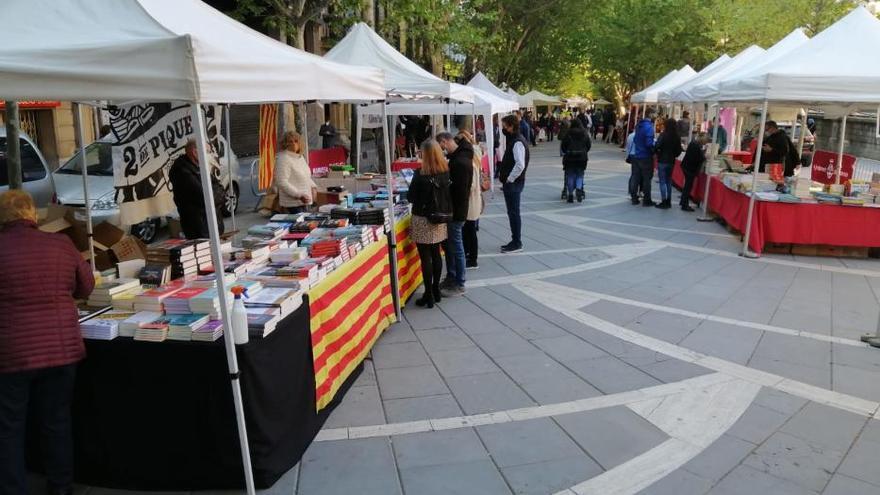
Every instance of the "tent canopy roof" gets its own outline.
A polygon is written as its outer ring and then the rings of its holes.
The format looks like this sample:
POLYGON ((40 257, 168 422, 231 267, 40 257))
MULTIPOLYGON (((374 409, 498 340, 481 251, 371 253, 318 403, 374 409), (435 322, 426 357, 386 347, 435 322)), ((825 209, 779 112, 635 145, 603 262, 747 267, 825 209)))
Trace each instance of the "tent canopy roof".
POLYGON ((513 101, 517 103, 519 102, 511 99, 511 95, 502 90, 492 83, 482 72, 476 73, 467 84, 467 86, 479 89, 500 98, 513 101))
POLYGON ((659 91, 670 86, 670 84, 679 84, 697 73, 688 65, 686 65, 681 69, 674 69, 657 81, 646 88, 632 95, 631 100, 632 103, 657 103, 657 96, 659 91))
MULTIPOLYGON (((390 102, 386 106, 387 115, 444 115, 448 114, 457 115, 470 115, 474 113, 480 115, 488 115, 512 112, 519 108, 518 103, 506 98, 501 98, 495 95, 477 88, 471 88, 475 100, 473 104, 453 101, 448 104, 432 99, 428 99, 390 102)), ((381 114, 380 104, 359 107, 361 114, 381 114)), ((453 86, 461 86, 454 83, 453 86)))
POLYGON ((699 85, 711 82, 724 75, 726 70, 741 69, 749 63, 753 63, 761 56, 765 53, 764 49, 755 45, 751 45, 732 58, 721 62, 717 60, 701 71, 695 76, 674 88, 668 91, 664 91, 662 96, 666 97, 669 102, 696 102, 692 89, 699 85))
POLYGON ((353 26, 345 37, 341 40, 325 55, 325 59, 346 64, 364 65, 381 69, 385 75, 385 89, 390 94, 406 96, 426 96, 452 98, 460 101, 473 102, 473 94, 470 88, 462 86, 455 88, 448 82, 427 71, 406 57, 388 43, 365 23, 361 22, 353 26))
POLYGON ((559 98, 555 96, 551 96, 537 90, 532 90, 522 96, 529 97, 532 101, 533 105, 549 106, 562 104, 562 102, 559 98))
POLYGON ((337 100, 373 100, 385 98, 381 70, 337 64, 285 45, 248 28, 198 0, 179 0, 175 2, 160 0, 79 0, 75 2, 52 0, 5 0, 3 7, 5 17, 21 19, 40 19, 36 22, 10 23, 0 34, 0 97, 18 100, 55 99, 77 101, 99 100, 180 101, 212 103, 251 103, 264 101, 337 100))
POLYGON ((535 106, 531 98, 525 95, 521 95, 511 88, 508 88, 507 92, 509 96, 515 98, 519 104, 520 108, 529 108, 535 106))
POLYGON ((722 54, 718 58, 698 72, 687 75, 678 80, 670 81, 661 88, 657 88, 657 102, 671 103, 671 92, 680 87, 692 81, 703 74, 713 71, 718 67, 730 61, 732 59, 726 54, 722 54))
POLYGON ((858 7, 837 22, 798 47, 793 49, 782 59, 753 73, 744 74, 742 78, 724 86, 724 92, 719 97, 724 101, 784 101, 808 104, 830 103, 839 105, 880 103, 880 52, 872 47, 880 46, 880 21, 863 7, 858 7))

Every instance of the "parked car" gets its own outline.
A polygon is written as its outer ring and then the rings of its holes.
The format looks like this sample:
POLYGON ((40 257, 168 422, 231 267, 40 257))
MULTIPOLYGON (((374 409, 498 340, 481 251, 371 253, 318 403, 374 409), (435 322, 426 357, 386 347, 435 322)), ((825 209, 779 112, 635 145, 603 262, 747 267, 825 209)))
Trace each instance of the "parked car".
MULTIPOLYGON (((93 223, 107 222, 121 227, 119 207, 115 200, 116 194, 113 177, 113 162, 112 143, 107 141, 97 141, 86 147, 86 159, 88 175, 89 198, 93 223)), ((56 203, 81 208, 84 204, 84 198, 81 168, 80 152, 72 157, 53 174, 56 190, 56 203)), ((223 212, 224 216, 229 216, 238 209, 239 187, 238 162, 234 152, 231 157, 233 174, 230 179, 229 168, 225 166, 225 159, 220 160, 224 165, 218 167, 220 181, 227 191, 227 202, 223 212)), ((166 218, 152 218, 130 227, 131 234, 149 243, 155 240, 166 218)), ((76 216, 85 220, 85 211, 79 211, 76 216)))
MULTIPOLYGON (((54 193, 52 178, 45 160, 38 148, 30 137, 23 132, 19 135, 22 173, 23 189, 33 197, 38 208, 46 207, 50 202, 54 193)), ((0 127, 0 192, 8 190, 8 172, 6 154, 7 150, 6 127, 0 127)))

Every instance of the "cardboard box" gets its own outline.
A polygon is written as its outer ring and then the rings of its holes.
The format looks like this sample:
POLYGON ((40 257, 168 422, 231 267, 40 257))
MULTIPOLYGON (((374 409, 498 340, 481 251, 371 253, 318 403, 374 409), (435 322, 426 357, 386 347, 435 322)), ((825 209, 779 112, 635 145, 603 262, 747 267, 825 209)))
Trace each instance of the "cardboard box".
POLYGON ((107 222, 103 222, 93 226, 93 237, 96 249, 106 250, 110 249, 116 244, 120 242, 126 235, 126 232, 107 222))
POLYGON ((110 248, 117 261, 125 261, 145 259, 146 257, 146 246, 141 240, 129 235, 124 236, 110 248))
POLYGON ((315 200, 315 204, 318 206, 329 204, 343 204, 346 200, 345 198, 350 195, 348 191, 344 191, 340 193, 334 193, 318 191, 315 200))

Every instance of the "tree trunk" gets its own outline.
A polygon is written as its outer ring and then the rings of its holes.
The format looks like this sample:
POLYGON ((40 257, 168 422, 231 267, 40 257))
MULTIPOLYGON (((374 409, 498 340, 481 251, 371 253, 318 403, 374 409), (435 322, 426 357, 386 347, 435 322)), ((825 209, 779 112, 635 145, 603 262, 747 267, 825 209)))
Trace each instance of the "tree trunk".
POLYGON ((305 50, 305 34, 306 22, 302 22, 304 23, 294 26, 294 30, 292 38, 293 46, 298 49, 305 50))
POLYGON ((399 45, 398 45, 400 53, 406 54, 408 45, 408 26, 406 20, 401 20, 399 23, 399 45))
POLYGON ((362 15, 363 21, 375 29, 376 22, 375 21, 375 0, 363 0, 362 5, 362 15))

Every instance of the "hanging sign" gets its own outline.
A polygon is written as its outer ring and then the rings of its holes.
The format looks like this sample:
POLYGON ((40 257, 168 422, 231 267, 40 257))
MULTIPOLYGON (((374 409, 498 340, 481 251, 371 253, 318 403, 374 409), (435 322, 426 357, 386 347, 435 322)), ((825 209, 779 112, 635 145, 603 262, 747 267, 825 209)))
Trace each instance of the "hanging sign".
MULTIPOLYGON (((821 150, 817 150, 813 155, 812 161, 811 178, 814 181, 826 184, 831 184, 835 183, 835 176, 838 158, 838 154, 829 151, 821 150)), ((851 179, 853 175, 856 157, 848 154, 843 154, 843 161, 840 174, 840 183, 842 184, 851 179)))
MULTIPOLYGON (((189 105, 176 103, 143 103, 111 108, 109 112, 109 122, 112 129, 114 185, 122 223, 128 225, 137 223, 147 219, 167 215, 175 209, 168 173, 173 162, 183 153, 187 142, 194 134, 189 105)), ((202 106, 205 113, 207 137, 212 150, 213 174, 220 175, 219 162, 216 156, 218 150, 225 154, 226 147, 220 133, 220 106, 202 106)))

